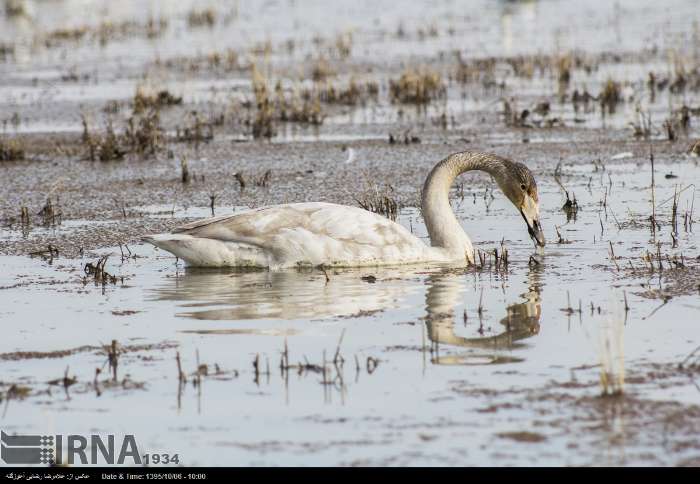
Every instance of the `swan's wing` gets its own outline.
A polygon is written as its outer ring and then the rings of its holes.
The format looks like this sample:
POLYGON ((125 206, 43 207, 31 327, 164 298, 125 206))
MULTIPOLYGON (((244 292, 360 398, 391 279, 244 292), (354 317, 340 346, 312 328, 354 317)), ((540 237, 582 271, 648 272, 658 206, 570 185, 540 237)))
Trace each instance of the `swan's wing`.
POLYGON ((267 247, 272 238, 285 228, 296 227, 308 225, 308 212, 294 208, 294 204, 288 204, 261 208, 241 213, 211 218, 198 221, 176 228, 172 233, 179 233, 202 238, 207 238, 230 242, 241 242, 256 245, 262 247, 267 247))
POLYGON ((314 264, 351 262, 389 259, 396 260, 419 259, 426 247, 404 227, 381 216, 359 208, 326 203, 299 203, 267 207, 229 216, 203 220, 178 228, 177 232, 197 237, 249 244, 269 250, 280 261, 301 261, 314 264))
POLYGON ((177 227, 171 233, 187 233, 197 228, 219 222, 237 216, 236 214, 226 214, 228 215, 223 215, 199 220, 177 227))
POLYGON ((357 207, 327 204, 328 206, 309 214, 309 229, 314 233, 327 236, 335 240, 380 248, 388 246, 395 246, 418 241, 405 227, 382 216, 357 207))
POLYGON ((284 251, 283 258, 294 259, 302 254, 313 263, 320 263, 332 265, 353 265, 397 263, 424 260, 428 254, 428 247, 401 225, 382 216, 357 207, 326 204, 319 209, 309 213, 309 226, 304 229, 297 228, 285 231, 284 237, 280 237, 280 250, 284 251))

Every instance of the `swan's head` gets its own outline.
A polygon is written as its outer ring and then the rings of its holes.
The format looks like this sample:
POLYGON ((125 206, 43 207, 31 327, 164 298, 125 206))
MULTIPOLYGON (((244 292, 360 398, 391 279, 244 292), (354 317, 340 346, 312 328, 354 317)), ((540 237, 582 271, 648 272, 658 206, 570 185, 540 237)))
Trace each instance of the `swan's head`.
POLYGON ((505 171, 504 176, 497 180, 501 189, 508 198, 520 212, 527 225, 528 232, 535 244, 544 247, 545 243, 545 238, 542 229, 539 213, 539 203, 537 187, 535 180, 530 170, 523 163, 511 163, 505 171))

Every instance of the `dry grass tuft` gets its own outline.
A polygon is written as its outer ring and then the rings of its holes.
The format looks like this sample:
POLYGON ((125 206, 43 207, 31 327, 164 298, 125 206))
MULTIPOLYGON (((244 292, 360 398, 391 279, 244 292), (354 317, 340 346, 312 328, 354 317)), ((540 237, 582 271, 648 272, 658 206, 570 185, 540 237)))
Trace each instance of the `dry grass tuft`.
POLYGON ((319 125, 323 123, 323 115, 321 109, 320 97, 317 90, 301 90, 295 89, 288 96, 284 91, 279 81, 275 89, 276 94, 275 111, 277 117, 280 121, 319 125))
POLYGON ((360 82, 353 76, 346 87, 339 88, 329 82, 323 86, 316 86, 320 101, 329 104, 338 104, 352 106, 363 104, 371 99, 376 100, 379 92, 379 86, 377 82, 373 81, 360 82))
POLYGON ((26 4, 24 0, 5 0, 5 13, 7 17, 18 17, 27 16, 28 14, 26 7, 26 4))
POLYGON ((311 78, 316 82, 325 80, 331 77, 335 76, 336 72, 331 66, 329 62, 323 57, 316 61, 312 68, 311 73, 311 78))
POLYGON ((133 99, 133 110, 134 114, 140 114, 152 109, 159 109, 163 107, 182 104, 182 97, 174 95, 166 89, 162 89, 157 91, 151 92, 146 88, 139 86, 137 89, 133 99))
POLYGON ((340 59, 345 59, 349 58, 352 52, 353 40, 351 31, 345 33, 337 35, 335 41, 335 49, 340 59))
POLYGON ((156 67, 163 67, 169 70, 173 70, 188 73, 197 73, 207 69, 216 71, 231 72, 241 70, 240 56, 233 48, 228 48, 221 51, 211 51, 205 55, 185 56, 177 56, 162 60, 158 58, 153 62, 156 67))
POLYGON ((103 22, 94 30, 90 32, 92 37, 97 38, 102 47, 112 40, 123 39, 138 37, 145 37, 149 39, 157 38, 164 34, 168 27, 168 20, 163 18, 157 19, 150 17, 144 24, 131 20, 127 20, 123 22, 115 23, 108 20, 103 22))
POLYGON ((571 79, 571 72, 573 65, 573 59, 571 55, 566 55, 558 58, 556 61, 557 78, 560 85, 568 85, 571 79))
POLYGON ((25 149, 23 141, 19 138, 7 139, 0 138, 0 161, 17 161, 25 159, 25 149))
POLYGON ((252 125, 252 133, 254 138, 270 138, 276 134, 275 123, 280 122, 289 122, 319 125, 323 123, 324 118, 321 108, 321 98, 318 89, 296 89, 289 91, 285 90, 280 81, 276 83, 273 94, 268 86, 267 81, 254 65, 252 71, 253 90, 256 110, 252 125))
POLYGON ((114 130, 111 119, 107 120, 105 130, 103 134, 91 130, 86 116, 82 115, 83 132, 82 141, 88 152, 86 157, 92 161, 110 161, 123 159, 127 153, 136 153, 144 155, 153 155, 162 147, 163 137, 163 131, 160 124, 160 116, 157 109, 152 108, 145 114, 133 114, 128 118, 124 131, 120 134, 114 130))
POLYGON ((92 161, 111 161, 121 159, 126 155, 126 149, 122 146, 123 140, 115 134, 111 121, 107 122, 105 134, 94 133, 90 131, 88 121, 85 115, 81 115, 83 127, 82 143, 88 148, 87 158, 92 161))
POLYGON ((217 14, 215 10, 211 8, 206 8, 208 9, 198 10, 194 9, 189 12, 187 18, 188 25, 190 28, 205 27, 212 28, 216 22, 217 14))
POLYGON ((415 70, 411 69, 404 72, 399 79, 394 80, 390 80, 390 95, 392 102, 396 102, 406 104, 427 104, 434 100, 445 96, 446 92, 446 87, 439 73, 427 69, 415 70))
POLYGON ((14 58, 16 49, 14 44, 0 42, 0 61, 5 61, 14 58))
POLYGON ((98 42, 102 47, 112 40, 126 39, 138 37, 143 37, 151 39, 162 36, 168 30, 168 21, 163 18, 157 19, 150 17, 143 23, 131 20, 116 23, 109 21, 105 21, 96 26, 80 26, 69 28, 61 28, 47 32, 40 32, 35 35, 34 43, 43 45, 48 48, 58 47, 70 43, 76 43, 84 41, 98 42))
POLYGON ((267 83, 265 79, 255 66, 253 66, 252 73, 252 81, 256 107, 256 113, 252 125, 252 133, 254 138, 270 138, 274 136, 276 132, 274 126, 274 110, 267 83))
POLYGON ((176 140, 180 142, 189 142, 197 144, 203 142, 207 142, 213 139, 213 123, 205 121, 202 118, 196 111, 191 111, 186 117, 186 122, 183 128, 178 126, 176 129, 176 140))
MULTIPOLYGON (((457 52, 456 56, 457 60, 457 66, 454 75, 455 80, 461 84, 467 84, 480 82, 483 86, 488 86, 495 83, 495 71, 497 63, 495 58, 473 59, 467 62, 462 58, 461 53, 457 52)), ((512 65, 514 70, 519 71, 521 67, 517 62, 512 65)))
POLYGON ((124 137, 131 150, 141 154, 152 155, 156 153, 162 145, 163 133, 160 123, 160 115, 158 109, 153 109, 142 115, 134 114, 128 119, 124 137))
POLYGON ((399 204, 396 199, 394 190, 392 186, 387 184, 381 187, 374 183, 368 183, 368 188, 358 196, 354 197, 360 207, 368 211, 382 215, 393 221, 397 219, 399 208, 399 204))
POLYGON ((603 112, 607 111, 610 114, 614 114, 618 105, 623 101, 620 83, 615 81, 611 78, 608 78, 598 97, 603 112))
POLYGON ((230 47, 222 52, 213 52, 205 57, 210 68, 214 68, 223 67, 225 70, 230 71, 237 69, 239 66, 239 60, 237 52, 230 47))
POLYGON ((669 141, 674 141, 678 139, 680 132, 687 136, 690 125, 690 109, 685 105, 679 110, 671 112, 669 117, 663 122, 663 127, 669 141))

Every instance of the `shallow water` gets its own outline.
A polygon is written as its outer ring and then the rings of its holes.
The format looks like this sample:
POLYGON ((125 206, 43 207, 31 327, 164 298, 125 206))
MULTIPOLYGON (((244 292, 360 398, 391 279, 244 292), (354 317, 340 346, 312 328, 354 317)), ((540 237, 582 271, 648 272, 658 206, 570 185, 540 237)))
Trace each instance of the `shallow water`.
MULTIPOLYGON (((357 74, 341 67, 336 80, 341 85, 355 75, 360 81, 377 77, 372 70, 439 64, 454 69, 454 52, 466 59, 540 54, 561 55, 574 50, 590 57, 601 53, 654 52, 653 56, 601 62, 590 72, 573 69, 569 90, 589 91, 595 98, 609 77, 624 84, 623 98, 630 101, 605 118, 595 113, 574 112, 569 103, 553 103, 550 118, 558 118, 568 126, 625 128, 638 120, 637 104, 659 122, 684 104, 692 104, 692 97, 672 97, 665 90, 650 100, 644 84, 649 72, 673 77, 677 58, 688 63, 697 57, 697 11, 693 1, 675 0, 662 6, 653 1, 612 3, 600 0, 576 7, 577 23, 570 22, 570 5, 563 1, 488 2, 476 0, 429 2, 416 2, 402 7, 389 2, 340 2, 330 16, 323 2, 239 2, 216 9, 216 21, 211 28, 187 28, 187 12, 203 7, 195 2, 102 2, 94 9, 81 8, 81 2, 65 0, 40 6, 29 0, 28 16, 16 17, 0 16, 0 41, 13 46, 12 62, 0 62, 0 106, 9 113, 22 113, 19 122, 2 126, 13 133, 78 132, 82 129, 80 115, 67 115, 67 106, 76 105, 99 125, 101 106, 108 101, 127 102, 140 84, 164 87, 206 111, 246 97, 250 83, 247 54, 269 43, 273 51, 255 61, 266 67, 278 66, 294 73, 304 61, 319 56, 317 39, 332 45, 338 35, 352 35, 352 65, 359 66, 357 74), (205 56, 231 48, 241 57, 241 66, 232 72, 172 73, 157 63, 205 56), (145 34, 109 37, 102 45, 95 30, 103 22, 117 23, 136 18, 143 28, 149 18, 169 20, 162 33, 152 39, 145 34), (81 41, 60 41, 55 48, 42 48, 45 35, 52 30, 85 27, 92 28, 81 41), (289 40, 295 44, 292 51, 284 47, 289 40)), ((549 75, 535 75, 534 79, 522 79, 501 71, 496 76, 504 81, 504 89, 482 89, 478 83, 460 87, 451 82, 447 100, 419 116, 395 106, 353 107, 341 115, 331 113, 321 128, 279 132, 279 139, 348 140, 371 137, 411 120, 432 119, 444 113, 455 120, 457 129, 479 128, 481 115, 506 99, 513 98, 519 109, 530 108, 557 92, 557 80, 549 75)), ((289 87, 301 85, 296 73, 283 80, 289 87)))
MULTIPOLYGON (((140 446, 151 451, 179 453, 182 463, 195 465, 402 464, 546 465, 551 464, 667 464, 696 456, 694 448, 679 451, 664 448, 654 436, 655 427, 646 428, 617 408, 598 414, 584 402, 600 393, 598 364, 603 356, 601 328, 623 321, 624 364, 630 375, 639 375, 650 364, 676 364, 696 347, 698 293, 676 296, 658 310, 661 300, 645 298, 639 283, 656 284, 657 276, 643 271, 640 259, 631 259, 639 274, 622 276, 608 256, 610 240, 622 265, 649 246, 649 228, 626 225, 632 220, 642 221, 650 203, 650 167, 610 163, 601 174, 591 165, 564 166, 561 177, 581 205, 575 222, 558 209, 564 196, 549 177, 539 182, 544 226, 549 242, 543 254, 535 254, 519 215, 498 192, 469 191, 452 202, 464 226, 482 250, 500 247, 501 238, 509 251, 508 271, 437 267, 410 267, 351 270, 321 271, 244 272, 188 269, 167 254, 143 245, 129 247, 135 257, 121 261, 120 249, 111 249, 106 270, 125 280, 104 286, 83 280, 82 265, 95 259, 45 261, 20 257, 0 257, 0 320, 4 333, 0 348, 3 381, 31 386, 34 397, 4 402, 2 424, 5 431, 24 433, 134 433, 140 446), (117 376, 146 386, 106 389, 100 397, 90 385, 96 368, 104 368, 106 357, 94 348, 115 339, 122 345, 162 345, 122 355, 117 376), (280 375, 279 363, 286 343, 290 363, 326 364, 335 382, 324 386, 322 374, 310 371, 280 375), (178 398, 176 351, 188 373, 204 362, 210 369, 199 389, 187 383, 178 398), (93 347, 62 358, 11 357, 12 352, 69 350, 86 345, 93 347), (62 377, 65 369, 79 381, 65 393, 59 386, 42 396, 47 381, 62 377), (332 364, 337 348, 344 361, 339 379, 332 364), (583 424, 595 427, 584 439, 577 435, 583 424), (555 224, 569 243, 556 244, 555 224), (261 365, 257 376, 251 365, 257 354, 261 365), (584 398, 562 406, 558 398, 584 398), (632 310, 623 311, 623 289, 632 310), (607 210, 599 204, 607 188, 607 210), (531 254, 540 262, 528 265, 531 254)), ((666 386, 646 380, 627 385, 628 398, 697 404, 700 395, 691 378, 665 379, 666 386)), ((672 169, 683 181, 698 180, 699 168, 692 160, 657 166, 656 198, 660 203, 673 194, 677 181, 659 175, 672 169)), ((664 252, 697 255, 697 238, 680 230, 679 247, 672 250, 667 225, 657 233, 664 252)), ((399 221, 424 238, 424 226, 415 208, 403 210, 399 221)), ((207 208, 177 208, 174 216, 206 215, 207 208)), ((693 199, 691 189, 682 192, 680 208, 693 199)), ((658 208, 658 219, 666 221, 669 203, 658 208)), ((143 212, 157 215, 163 207, 143 207, 143 212)))
MULTIPOLYGON (((0 243, 14 248, 79 245, 96 233, 124 235, 98 240, 137 240, 144 222, 163 223, 209 216, 208 195, 221 195, 215 215, 243 210, 271 194, 297 201, 308 198, 304 186, 332 184, 338 171, 380 182, 381 163, 422 174, 443 149, 487 149, 524 159, 536 174, 547 246, 542 252, 534 249, 519 214, 484 174, 464 174, 452 191, 453 209, 480 251, 508 250, 508 266, 497 267, 489 254, 478 267, 423 266, 270 272, 190 269, 165 252, 140 244, 87 251, 78 259, 39 251, 31 256, 0 256, 0 394, 4 398, 15 384, 28 394, 0 401, 0 426, 6 433, 134 434, 142 452, 177 453, 184 465, 699 465, 700 396, 697 359, 684 360, 697 346, 700 284, 695 200, 700 168, 685 146, 700 133, 695 114, 679 143, 665 143, 661 122, 682 106, 698 107, 697 89, 671 95, 668 88, 651 100, 645 82, 650 71, 671 79, 677 54, 689 70, 697 64, 698 10, 695 1, 592 1, 572 14, 570 1, 335 2, 330 16, 326 2, 240 1, 218 9, 213 28, 187 28, 187 15, 196 2, 94 1, 27 2, 30 15, 10 18, 0 9, 0 42, 14 45, 14 55, 0 61, 1 134, 54 135, 80 133, 82 112, 99 128, 107 100, 125 107, 143 80, 182 96, 184 105, 162 111, 170 135, 188 110, 216 114, 251 96, 249 60, 290 86, 302 86, 304 64, 326 54, 338 71, 332 82, 379 80, 379 102, 329 108, 322 126, 280 124, 271 144, 251 141, 239 125, 222 125, 206 155, 181 143, 154 161, 90 164, 50 151, 34 162, 6 165, 22 188, 4 191, 0 243), (527 54, 562 55, 572 50, 603 59, 589 72, 573 68, 567 93, 585 89, 596 96, 609 76, 622 83, 624 100, 613 115, 602 116, 595 100, 589 113, 558 100, 555 71, 527 78, 496 72, 503 88, 453 81, 455 50, 466 60, 527 54), (423 108, 391 104, 385 90, 406 66, 435 66, 448 83, 447 96, 423 108), (161 36, 140 34, 106 39, 104 45, 90 32, 84 40, 43 48, 43 36, 53 29, 137 19, 141 29, 148 17, 169 19, 161 36), (514 112, 550 101, 551 114, 565 125, 553 128, 515 127, 504 124, 503 100, 513 98, 514 112), (632 142, 628 123, 638 121, 637 105, 654 119, 650 146, 657 150, 654 193, 659 230, 651 232, 652 174, 645 143, 632 142), (16 224, 17 206, 39 206, 55 191, 72 217, 44 228, 33 210, 31 227, 16 224), (238 53, 241 65, 229 71, 190 72, 182 59, 200 59, 231 47, 238 53), (239 191, 233 173, 244 168, 249 181, 279 159, 270 188, 239 191), (602 397, 601 364, 626 375, 624 395, 602 397), (100 283, 84 270, 104 254, 114 282, 100 283), (352 55, 347 59, 332 58, 336 35, 352 34, 352 55), (559 180, 581 207, 573 217, 560 210, 566 198, 553 176, 560 159, 559 180), (192 174, 208 175, 186 187, 180 185, 180 156, 191 161, 192 174), (123 349, 113 378, 104 346, 115 340, 123 349), (676 243, 671 239, 672 198, 679 191, 676 243), (85 169, 98 193, 72 183, 85 169), (66 376, 78 379, 66 389, 50 382, 66 376), (177 354, 188 382, 179 385, 177 354), (398 140, 388 151, 383 145, 391 133, 398 140), (410 134, 421 138, 414 145, 401 142, 410 134)), ((418 209, 403 206, 398 221, 428 242, 418 209)), ((325 201, 341 195, 313 188, 325 201)), ((418 189, 396 185, 402 195, 418 189)))

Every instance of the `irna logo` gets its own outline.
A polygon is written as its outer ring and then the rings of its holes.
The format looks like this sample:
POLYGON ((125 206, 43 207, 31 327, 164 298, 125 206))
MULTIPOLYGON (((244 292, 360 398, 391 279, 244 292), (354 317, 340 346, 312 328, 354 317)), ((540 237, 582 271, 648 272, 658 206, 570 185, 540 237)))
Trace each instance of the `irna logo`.
POLYGON ((91 464, 110 465, 115 464, 142 465, 142 458, 135 439, 133 435, 126 435, 119 441, 112 435, 103 436, 97 435, 84 436, 80 435, 9 435, 1 430, 0 435, 1 445, 0 456, 6 464, 14 465, 31 464, 67 465, 80 464, 86 465, 91 464))

